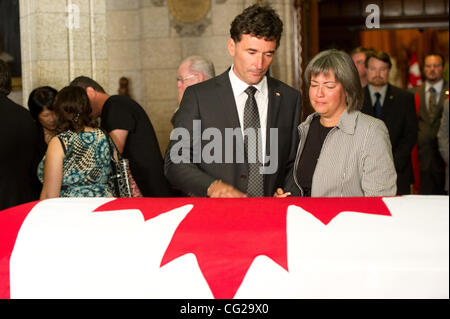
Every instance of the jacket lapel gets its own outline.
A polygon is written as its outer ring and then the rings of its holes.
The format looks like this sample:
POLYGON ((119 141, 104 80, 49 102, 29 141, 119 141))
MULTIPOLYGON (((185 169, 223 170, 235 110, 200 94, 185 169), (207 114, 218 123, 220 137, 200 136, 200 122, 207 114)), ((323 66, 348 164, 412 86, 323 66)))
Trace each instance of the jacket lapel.
MULTIPOLYGON (((283 97, 280 91, 279 87, 278 82, 269 76, 267 76, 268 92, 267 124, 266 131, 266 147, 265 151, 266 155, 266 160, 270 153, 273 157, 273 152, 271 152, 270 133, 270 128, 278 128, 278 121, 280 109, 281 101, 283 97)), ((272 196, 266 192, 270 189, 270 179, 268 175, 264 175, 264 188, 266 196, 272 196)), ((265 163, 265 166, 269 166, 271 163, 265 163)), ((277 137, 280 138, 280 136, 277 137)))
POLYGON ((388 86, 384 100, 382 108, 382 119, 384 119, 389 116, 387 115, 393 110, 393 106, 395 103, 396 96, 393 94, 391 85, 389 83, 388 86))
POLYGON ((449 87, 448 83, 444 82, 444 84, 439 98, 438 105, 443 105, 446 98, 447 98, 449 91, 449 87))
MULTIPOLYGON (((280 108, 280 104, 282 97, 280 91, 279 93, 279 88, 278 83, 268 76, 267 78, 268 88, 268 92, 267 125, 266 136, 269 136, 270 128, 277 128, 278 119, 280 108)), ((266 143, 267 148, 265 149, 268 150, 270 145, 266 143)), ((268 153, 266 150, 266 154, 268 153)))
POLYGON ((427 122, 431 121, 430 120, 429 113, 427 109, 426 99, 425 88, 425 84, 423 84, 419 92, 420 102, 419 115, 427 122))
POLYGON ((365 86, 363 90, 364 94, 364 96, 363 107, 362 112, 372 116, 375 116, 372 103, 370 95, 370 90, 369 92, 368 86, 365 86))
POLYGON ((221 112, 219 116, 225 121, 224 127, 232 128, 236 128, 240 127, 239 116, 238 118, 237 108, 231 84, 228 73, 229 69, 215 79, 216 83, 216 88, 218 96, 218 100, 223 106, 217 110, 221 112))

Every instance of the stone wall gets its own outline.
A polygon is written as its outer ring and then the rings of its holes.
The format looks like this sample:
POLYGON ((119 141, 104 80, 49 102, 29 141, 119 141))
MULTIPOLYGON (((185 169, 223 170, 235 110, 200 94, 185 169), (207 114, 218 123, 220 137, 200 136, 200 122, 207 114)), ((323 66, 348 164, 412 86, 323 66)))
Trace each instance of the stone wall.
POLYGON ((20 15, 23 100, 26 105, 30 91, 38 86, 49 85, 59 89, 67 85, 76 76, 82 74, 93 77, 100 82, 107 81, 108 68, 107 61, 105 0, 22 0, 19 3, 20 15), (74 16, 69 16, 67 8, 76 8, 74 16))
MULTIPOLYGON (((33 88, 43 85, 51 85, 58 89, 68 84, 75 76, 86 75, 95 78, 111 94, 117 94, 120 77, 124 76, 130 79, 130 93, 146 110, 156 131, 162 152, 167 148, 171 128, 170 119, 177 106, 177 69, 180 62, 189 55, 202 55, 212 60, 215 65, 217 75, 226 70, 232 62, 227 50, 230 23, 244 8, 256 2, 247 0, 211 0, 210 10, 200 25, 201 32, 185 24, 187 31, 180 28, 170 13, 167 0, 20 0, 21 39, 23 68, 23 96, 26 104, 28 94, 33 88), (67 10, 70 5, 79 7, 79 24, 75 27, 68 27, 68 21, 71 17, 67 10)), ((277 11, 284 23, 284 35, 271 70, 273 76, 293 86, 292 29, 292 0, 273 0, 269 2, 277 11)))

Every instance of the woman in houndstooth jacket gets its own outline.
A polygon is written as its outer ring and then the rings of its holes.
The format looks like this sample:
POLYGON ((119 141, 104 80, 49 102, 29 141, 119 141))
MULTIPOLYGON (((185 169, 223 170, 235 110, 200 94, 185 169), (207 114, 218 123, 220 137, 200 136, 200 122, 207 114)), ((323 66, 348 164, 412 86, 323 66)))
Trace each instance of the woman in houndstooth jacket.
POLYGON ((276 197, 284 197, 290 194, 300 196, 325 197, 392 196, 396 194, 396 175, 389 136, 386 126, 382 121, 360 112, 363 102, 363 96, 357 70, 350 56, 344 52, 333 49, 321 52, 312 59, 305 71, 305 79, 308 89, 309 99, 315 111, 298 127, 300 140, 294 168, 287 180, 284 190, 279 188, 275 194, 276 197))

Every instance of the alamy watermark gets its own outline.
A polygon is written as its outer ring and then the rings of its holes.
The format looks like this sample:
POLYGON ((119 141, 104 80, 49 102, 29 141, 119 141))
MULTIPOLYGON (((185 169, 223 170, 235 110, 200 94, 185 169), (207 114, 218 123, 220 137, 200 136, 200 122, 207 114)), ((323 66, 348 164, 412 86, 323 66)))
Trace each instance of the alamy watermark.
POLYGON ((173 129, 169 139, 172 141, 178 141, 172 145, 169 154, 170 158, 173 163, 178 164, 182 163, 186 164, 195 163, 193 164, 205 163, 209 164, 214 163, 261 163, 260 170, 260 174, 274 174, 278 168, 278 128, 270 128, 267 138, 270 142, 270 154, 263 154, 257 146, 263 143, 262 138, 261 129, 248 128, 243 131, 243 136, 241 128, 226 128, 222 131, 217 128, 211 127, 207 128, 202 131, 201 124, 201 120, 193 120, 192 133, 186 128, 178 127, 173 129), (244 139, 247 139, 247 152, 245 152, 244 145, 244 139))
POLYGON ((378 5, 374 4, 370 4, 366 6, 365 12, 370 14, 366 17, 365 24, 368 29, 372 29, 374 28, 379 29, 380 27, 380 9, 378 5))
POLYGON ((80 9, 78 5, 74 4, 69 4, 66 9, 67 15, 66 23, 66 27, 70 29, 79 29, 80 27, 80 9))

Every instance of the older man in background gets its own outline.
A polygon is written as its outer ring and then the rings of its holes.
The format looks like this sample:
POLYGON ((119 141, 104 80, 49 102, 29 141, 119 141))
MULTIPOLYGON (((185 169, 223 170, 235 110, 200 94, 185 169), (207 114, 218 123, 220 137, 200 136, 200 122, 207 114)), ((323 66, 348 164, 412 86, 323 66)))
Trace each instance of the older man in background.
POLYGON ((180 104, 183 95, 186 88, 194 84, 196 84, 215 77, 215 69, 213 63, 207 59, 201 56, 190 56, 182 61, 178 69, 177 85, 178 89, 178 104, 180 104))

